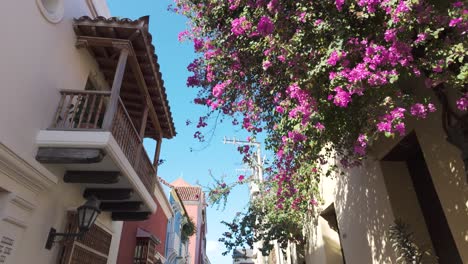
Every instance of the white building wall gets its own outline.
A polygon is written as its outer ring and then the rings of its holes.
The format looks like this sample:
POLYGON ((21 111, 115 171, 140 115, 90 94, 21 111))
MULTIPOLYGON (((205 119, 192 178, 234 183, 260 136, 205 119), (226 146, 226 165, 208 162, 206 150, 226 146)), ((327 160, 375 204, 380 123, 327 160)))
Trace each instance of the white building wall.
MULTIPOLYGON (((109 15, 105 0, 63 0, 64 16, 58 23, 50 23, 41 12, 36 1, 30 0, 2 0, 0 6, 0 15, 2 43, 0 51, 0 90, 2 94, 0 98, 0 246, 12 248, 12 252, 1 251, 0 260, 4 257, 4 263, 12 264, 33 263, 55 263, 57 259, 58 245, 49 251, 44 248, 49 230, 52 226, 59 232, 64 230, 66 211, 74 209, 84 203, 79 185, 67 184, 62 183, 63 171, 53 168, 49 171, 35 160, 37 133, 50 125, 59 101, 59 89, 84 89, 89 74, 97 71, 97 65, 85 50, 75 49, 75 36, 72 25, 72 18, 91 14, 88 3, 97 2, 96 9, 99 15, 109 15), (1 243, 2 238, 14 239, 13 245, 8 245, 9 241, 1 243)), ((113 238, 108 263, 115 263, 122 224, 118 222, 112 222, 108 213, 102 213, 96 223, 113 234, 113 238)))

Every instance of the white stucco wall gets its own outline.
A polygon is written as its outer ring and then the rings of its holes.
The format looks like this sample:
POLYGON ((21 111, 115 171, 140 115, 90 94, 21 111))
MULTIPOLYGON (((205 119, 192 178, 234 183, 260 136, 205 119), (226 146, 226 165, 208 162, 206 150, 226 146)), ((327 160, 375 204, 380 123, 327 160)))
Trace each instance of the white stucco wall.
MULTIPOLYGON (((325 206, 335 203, 343 250, 347 263, 396 263, 396 257, 388 238, 388 231, 394 220, 394 215, 405 216, 415 233, 416 242, 420 245, 431 246, 427 231, 418 221, 423 221, 421 210, 415 196, 411 181, 404 175, 408 173, 404 165, 397 162, 381 162, 382 158, 397 145, 402 138, 397 137, 392 139, 383 138, 376 142, 369 151, 369 156, 360 167, 347 170, 344 176, 323 179, 321 188, 325 206), (396 213, 392 210, 392 202, 400 204, 396 213)), ((436 112, 429 114, 427 119, 421 120, 408 119, 407 126, 407 132, 415 131, 435 188, 457 248, 463 263, 468 263, 468 186, 460 151, 455 147, 446 142, 441 120, 441 105, 435 105, 440 109, 436 112)), ((308 257, 308 263, 327 263, 324 239, 325 235, 323 222, 319 221, 315 250, 308 257)), ((422 98, 433 95, 431 90, 424 88, 421 82, 415 80, 406 84, 416 87, 417 94, 422 98)))
MULTIPOLYGON (((72 18, 84 15, 91 15, 87 0, 64 0, 64 18, 58 23, 50 23, 42 14, 34 0, 5 0, 1 2, 0 14, 2 45, 0 52, 0 81, 2 79, 0 103, 0 239, 4 236, 14 239, 13 250, 4 263, 14 264, 31 263, 56 263, 58 246, 49 251, 44 248, 49 229, 53 226, 59 232, 64 230, 66 211, 74 209, 84 203, 79 185, 67 184, 62 183, 63 170, 48 170, 35 160, 37 133, 50 125, 59 101, 59 89, 84 89, 89 73, 98 70, 95 62, 85 50, 75 49, 75 36, 72 25, 72 18)), ((112 222, 108 213, 102 213, 96 223, 113 234, 111 250, 108 263, 115 263, 122 225, 121 222, 112 222)), ((109 16, 105 0, 95 0, 99 15, 109 16)))

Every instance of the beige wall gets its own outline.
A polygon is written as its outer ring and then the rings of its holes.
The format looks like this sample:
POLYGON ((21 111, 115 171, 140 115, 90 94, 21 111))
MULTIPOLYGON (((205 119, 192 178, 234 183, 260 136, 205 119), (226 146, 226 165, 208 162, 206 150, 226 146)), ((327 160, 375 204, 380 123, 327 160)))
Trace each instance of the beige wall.
POLYGON ((85 0, 64 1, 65 5, 65 14, 63 20, 57 24, 52 24, 45 19, 34 1, 30 0, 3 0, 0 12, 0 20, 4 26, 0 27, 0 34, 2 38, 2 47, 0 51, 0 75, 2 96, 0 96, 0 141, 28 162, 36 167, 42 167, 34 159, 37 148, 35 144, 35 138, 38 131, 46 128, 51 124, 58 102, 60 89, 84 89, 87 77, 91 70, 96 68, 94 62, 86 51, 75 49, 75 36, 72 26, 72 18, 90 14, 85 0))
MULTIPOLYGON (((336 209, 346 263, 395 263, 396 258, 388 238, 389 227, 393 222, 395 217, 405 218, 415 233, 416 242, 425 247, 432 247, 427 229, 417 222, 423 220, 421 211, 418 205, 406 165, 401 162, 382 162, 381 160, 402 138, 398 137, 391 139, 383 138, 374 143, 369 152, 369 157, 361 167, 347 170, 344 176, 322 180, 322 192, 325 202, 325 207, 334 201, 336 209)), ((407 132, 415 131, 435 187, 454 239, 463 263, 468 263, 468 186, 460 151, 453 146, 446 142, 441 120, 441 105, 436 105, 439 111, 429 114, 426 120, 418 120, 408 119, 407 132)), ((308 258, 308 263, 330 263, 326 260, 326 251, 320 249, 326 244, 323 238, 323 223, 319 222, 317 234, 316 250, 311 253, 308 258)), ((433 96, 432 91, 423 87, 420 81, 404 83, 417 88, 417 93, 421 98, 433 96)))
MULTIPOLYGON (((78 186, 61 182, 63 170, 49 171, 35 160, 37 133, 50 125, 58 103, 60 89, 84 89, 88 74, 98 71, 96 64, 86 51, 75 49, 75 36, 72 25, 72 18, 90 14, 87 0, 64 0, 64 18, 58 23, 54 24, 45 19, 34 0, 2 0, 0 14, 2 45, 0 52, 0 89, 2 93, 0 99, 0 190, 0 239, 4 236, 14 239, 13 251, 5 261, 10 264, 35 263, 52 263, 56 262, 58 246, 49 251, 44 248, 49 229, 53 226, 59 232, 64 230, 66 211, 74 209, 83 203, 82 191, 78 186)), ((120 239, 121 223, 111 221, 109 214, 102 213, 96 223, 113 234, 111 253, 108 263, 115 263, 120 239)), ((104 0, 96 0, 98 15, 110 15, 104 0)))
MULTIPOLYGON (((55 228, 58 232, 62 232, 65 228, 67 210, 74 210, 84 203, 81 190, 72 185, 60 182, 47 192, 44 192, 35 197, 34 206, 29 212, 19 207, 14 203, 10 203, 7 213, 9 215, 15 215, 18 220, 22 220, 24 227, 9 221, 0 220, 0 235, 8 235, 8 237, 15 239, 13 254, 6 263, 52 263, 56 261, 58 251, 60 246, 56 244, 50 251, 44 248, 48 233, 51 227, 55 228)), ((97 224, 113 235, 112 243, 116 249, 120 240, 121 222, 112 222, 109 213, 102 213, 97 220, 97 224)), ((108 263, 115 263, 117 250, 111 248, 111 256, 108 263)), ((0 183, 3 182, 5 175, 0 174, 0 183)), ((10 193, 14 197, 14 190, 10 193)))

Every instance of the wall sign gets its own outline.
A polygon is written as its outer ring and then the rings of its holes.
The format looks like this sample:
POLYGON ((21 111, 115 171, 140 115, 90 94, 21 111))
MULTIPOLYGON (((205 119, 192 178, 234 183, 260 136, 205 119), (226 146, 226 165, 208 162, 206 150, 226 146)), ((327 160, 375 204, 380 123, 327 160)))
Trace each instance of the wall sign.
POLYGON ((0 263, 7 263, 8 256, 10 256, 12 252, 13 248, 14 240, 11 238, 4 236, 3 236, 0 241, 0 263))

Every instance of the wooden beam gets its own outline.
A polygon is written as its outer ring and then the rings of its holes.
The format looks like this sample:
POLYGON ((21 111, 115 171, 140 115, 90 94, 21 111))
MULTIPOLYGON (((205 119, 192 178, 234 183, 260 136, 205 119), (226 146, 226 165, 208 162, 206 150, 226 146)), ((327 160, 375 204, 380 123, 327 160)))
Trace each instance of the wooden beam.
POLYGON ((139 133, 140 133, 140 138, 143 138, 146 130, 147 121, 149 108, 147 104, 145 104, 143 114, 141 121, 141 125, 139 133))
POLYGON ((131 198, 133 193, 133 190, 128 188, 120 188, 116 189, 110 188, 86 188, 82 196, 86 199, 92 196, 93 196, 100 200, 127 200, 131 198))
POLYGON ((66 171, 64 178, 64 182, 69 183, 97 184, 113 184, 119 182, 120 178, 120 172, 116 171, 66 171))
POLYGON ((148 112, 149 108, 147 104, 144 105, 143 113, 142 117, 140 121, 141 126, 140 127, 139 136, 141 140, 141 143, 139 144, 137 152, 136 157, 135 167, 139 167, 138 166, 141 161, 141 157, 142 149, 144 148, 143 143, 143 139, 145 134, 147 122, 148 112))
POLYGON ((146 84, 145 79, 141 70, 139 67, 138 61, 136 57, 137 56, 130 56, 129 61, 131 66, 137 82, 140 88, 141 92, 144 96, 147 104, 149 108, 149 115, 157 131, 157 133, 162 135, 161 127, 155 110, 150 96, 148 88, 146 84))
POLYGON ((141 221, 149 219, 151 212, 113 212, 111 217, 113 221, 141 221))
POLYGON ((162 137, 160 134, 158 141, 157 139, 157 143, 154 158, 153 163, 153 167, 157 175, 159 159, 160 157, 160 153, 162 141, 162 137))
POLYGON ((96 163, 101 162, 105 155, 101 149, 77 148, 67 148, 45 147, 39 147, 36 157, 36 160, 42 163, 51 164, 66 164, 81 163, 79 164, 96 163))
POLYGON ((139 211, 141 208, 143 204, 141 201, 127 201, 123 202, 102 202, 100 206, 101 211, 116 212, 126 212, 139 211))
MULTIPOLYGON (((145 95, 145 99, 150 107, 149 112, 149 116, 152 121, 155 125, 155 129, 157 130, 157 133, 162 135, 161 127, 149 95, 149 91, 147 86, 145 80, 144 76, 140 68, 138 60, 134 52, 135 52, 130 41, 126 40, 106 38, 97 37, 79 36, 77 39, 77 46, 82 47, 94 46, 117 47, 128 46, 130 51, 129 54, 129 62, 132 68, 137 83, 140 88, 143 95, 145 95)), ((156 78, 154 81, 156 82, 158 87, 159 97, 162 98, 162 86, 159 79, 156 78)), ((155 65, 151 64, 152 66, 153 74, 157 75, 158 73, 155 65)), ((164 107, 165 116, 169 116, 168 111, 166 107, 164 107)), ((147 49, 147 53, 150 58, 154 55, 147 49)), ((171 137, 174 132, 171 127, 171 137)))
POLYGON ((129 42, 130 41, 133 41, 136 37, 140 35, 141 31, 139 29, 135 31, 128 37, 129 42))
MULTIPOLYGON (((77 38, 77 42, 76 46, 81 47, 115 47, 119 48, 124 47, 131 48, 130 52, 133 53, 133 49, 130 41, 122 39, 117 39, 101 37, 79 36, 77 38)), ((131 54, 131 57, 135 55, 131 54)))
POLYGON ((125 71, 127 60, 129 53, 129 49, 123 48, 120 53, 119 60, 115 74, 111 90, 110 102, 106 110, 103 123, 103 128, 106 130, 110 130, 115 113, 117 109, 118 101, 119 99, 121 86, 125 71))

